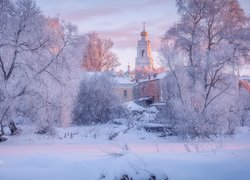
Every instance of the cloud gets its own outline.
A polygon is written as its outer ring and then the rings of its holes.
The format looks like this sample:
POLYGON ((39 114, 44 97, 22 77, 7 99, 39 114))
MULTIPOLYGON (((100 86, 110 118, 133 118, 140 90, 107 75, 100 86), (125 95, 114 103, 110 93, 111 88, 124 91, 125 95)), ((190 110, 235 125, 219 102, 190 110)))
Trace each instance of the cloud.
POLYGON ((136 42, 137 42, 139 36, 139 32, 136 32, 134 27, 129 25, 121 26, 117 28, 109 30, 105 30, 99 31, 99 32, 102 37, 109 38, 114 42, 114 46, 117 48, 121 49, 126 48, 132 48, 136 46, 136 42))
MULTIPOLYGON (((160 5, 165 4, 171 1, 161 0, 147 0, 146 3, 146 4, 150 6, 155 5, 160 5)), ((172 1, 173 1, 174 0, 172 0, 172 1)))
POLYGON ((48 8, 49 6, 52 11, 52 7, 54 7, 53 10, 54 14, 55 12, 55 6, 57 6, 57 10, 60 15, 62 15, 63 18, 74 21, 93 20, 93 19, 98 18, 110 16, 112 16, 124 14, 137 13, 137 15, 140 15, 143 11, 145 14, 148 10, 149 15, 151 16, 150 12, 154 9, 156 9, 159 7, 163 8, 162 7, 166 6, 174 0, 169 1, 163 0, 149 0, 127 1, 117 1, 113 0, 104 2, 102 1, 88 1, 88 0, 83 2, 75 0, 74 0, 69 3, 69 1, 67 0, 63 0, 59 2, 59 0, 56 0, 51 2, 45 3, 47 0, 43 1, 41 0, 37 0, 38 3, 42 5, 46 5, 48 8))
POLYGON ((120 13, 120 10, 116 8, 108 7, 104 8, 96 8, 94 9, 86 8, 73 11, 69 11, 64 13, 63 16, 64 18, 69 19, 75 21, 92 20, 90 19, 106 16, 110 16, 115 15, 120 13))

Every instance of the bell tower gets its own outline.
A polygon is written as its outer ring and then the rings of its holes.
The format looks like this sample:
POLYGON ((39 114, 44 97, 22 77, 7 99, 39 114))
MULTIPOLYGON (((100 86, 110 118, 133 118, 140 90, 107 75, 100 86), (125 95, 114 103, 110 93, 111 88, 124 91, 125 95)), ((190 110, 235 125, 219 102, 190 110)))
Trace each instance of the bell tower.
POLYGON ((143 31, 139 34, 141 35, 141 39, 138 41, 137 52, 136 62, 135 66, 136 70, 140 70, 144 69, 153 70, 153 61, 151 53, 151 44, 148 38, 148 34, 145 29, 145 23, 143 23, 143 31))

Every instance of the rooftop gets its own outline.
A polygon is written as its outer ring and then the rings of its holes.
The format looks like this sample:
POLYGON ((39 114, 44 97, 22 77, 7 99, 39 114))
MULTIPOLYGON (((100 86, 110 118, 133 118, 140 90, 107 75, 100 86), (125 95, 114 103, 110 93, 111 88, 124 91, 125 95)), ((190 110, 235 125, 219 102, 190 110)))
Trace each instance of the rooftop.
POLYGON ((129 78, 121 76, 114 76, 114 80, 117 84, 124 85, 132 85, 135 83, 133 82, 129 79, 129 78))

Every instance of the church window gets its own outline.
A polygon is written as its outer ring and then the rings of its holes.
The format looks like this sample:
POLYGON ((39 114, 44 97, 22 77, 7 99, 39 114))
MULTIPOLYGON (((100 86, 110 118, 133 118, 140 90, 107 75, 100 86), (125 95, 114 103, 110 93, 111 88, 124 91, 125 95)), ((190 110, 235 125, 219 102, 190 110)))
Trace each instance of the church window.
POLYGON ((145 51, 146 50, 142 50, 142 57, 144 57, 145 51))

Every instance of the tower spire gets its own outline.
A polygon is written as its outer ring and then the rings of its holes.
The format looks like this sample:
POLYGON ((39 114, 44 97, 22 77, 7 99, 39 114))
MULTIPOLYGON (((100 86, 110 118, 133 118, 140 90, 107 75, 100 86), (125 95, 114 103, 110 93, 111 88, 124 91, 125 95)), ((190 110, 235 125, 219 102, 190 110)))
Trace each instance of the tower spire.
POLYGON ((141 36, 145 38, 147 35, 148 37, 148 34, 145 30, 145 24, 147 23, 143 22, 143 31, 141 32, 141 36))

